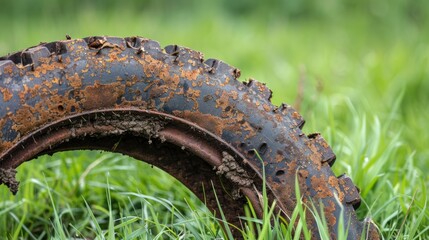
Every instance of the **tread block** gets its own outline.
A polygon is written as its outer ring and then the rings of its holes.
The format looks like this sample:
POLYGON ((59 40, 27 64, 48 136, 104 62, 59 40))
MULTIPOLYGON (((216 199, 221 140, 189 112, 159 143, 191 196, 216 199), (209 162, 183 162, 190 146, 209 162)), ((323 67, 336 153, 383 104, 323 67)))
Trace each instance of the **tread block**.
POLYGON ((53 54, 61 54, 60 49, 60 43, 58 42, 52 42, 48 43, 44 43, 39 46, 43 46, 45 47, 53 54))
POLYGON ((194 50, 176 45, 169 45, 164 48, 166 53, 170 55, 175 57, 175 62, 180 62, 185 65, 185 66, 191 64, 189 65, 195 66, 198 64, 202 63, 204 61, 202 53, 194 50))
POLYGON ((126 47, 126 43, 124 38, 116 37, 105 37, 107 43, 112 44, 114 46, 116 46, 122 49, 125 49, 126 47))
POLYGON ((355 210, 356 209, 360 206, 361 200, 360 194, 359 193, 359 189, 355 186, 350 178, 350 177, 345 174, 342 175, 338 177, 340 189, 341 188, 345 194, 345 202, 348 204, 352 204, 355 210))
POLYGON ((22 53, 22 63, 24 66, 27 65, 33 64, 35 67, 40 65, 41 63, 41 58, 46 58, 50 56, 51 54, 51 52, 46 47, 42 46, 36 46, 38 47, 34 47, 27 50, 22 53))
POLYGON ((10 54, 5 58, 8 60, 10 60, 16 64, 22 64, 22 52, 17 52, 10 54))
POLYGON ((137 49, 141 51, 154 50, 152 49, 161 50, 160 44, 156 41, 141 37, 127 37, 125 39, 127 46, 132 48, 137 49))
POLYGON ((177 45, 168 45, 164 48, 166 53, 170 55, 177 56, 179 55, 180 49, 181 47, 177 45))
POLYGON ((5 74, 10 75, 11 75, 18 72, 19 71, 14 62, 10 60, 4 60, 0 61, 0 76, 5 74))
POLYGON ((90 37, 84 38, 84 40, 87 44, 87 46, 91 49, 95 49, 100 50, 104 48, 114 48, 116 47, 124 50, 125 49, 127 45, 126 44, 125 39, 118 37, 95 36, 94 36, 90 37))
POLYGON ((66 40, 57 42, 57 44, 56 48, 57 54, 69 53, 76 52, 76 51, 81 52, 88 49, 88 45, 86 41, 83 39, 75 39, 71 40, 66 40))
POLYGON ((208 67, 208 69, 209 73, 223 75, 229 76, 233 78, 234 79, 238 79, 241 75, 241 71, 237 68, 231 66, 222 61, 215 59, 209 59, 204 62, 208 67))
POLYGON ((329 145, 325 140, 320 134, 321 133, 315 133, 308 135, 308 136, 313 146, 315 146, 322 155, 322 163, 323 163, 327 162, 331 167, 334 164, 336 157, 329 145))
POLYGON ((248 87, 256 93, 262 96, 262 98, 267 100, 269 102, 272 96, 272 91, 267 87, 265 83, 262 83, 256 80, 251 78, 247 83, 245 83, 248 87))
POLYGON ((294 122, 295 126, 299 128, 300 129, 302 129, 305 123, 305 121, 301 115, 291 106, 285 103, 282 103, 278 108, 273 111, 278 112, 279 112, 286 116, 289 116, 292 122, 294 122))

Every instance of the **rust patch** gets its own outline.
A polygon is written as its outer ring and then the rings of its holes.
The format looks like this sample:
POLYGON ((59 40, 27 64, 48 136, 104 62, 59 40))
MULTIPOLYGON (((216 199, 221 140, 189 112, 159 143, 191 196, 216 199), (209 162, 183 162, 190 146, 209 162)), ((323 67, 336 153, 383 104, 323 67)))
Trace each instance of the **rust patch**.
POLYGON ((3 69, 3 73, 5 73, 9 75, 10 75, 12 74, 14 69, 13 66, 14 65, 7 65, 9 66, 5 66, 3 69))
POLYGON ((36 123, 36 120, 34 108, 28 105, 23 105, 12 117, 11 115, 11 120, 16 124, 13 124, 12 129, 20 133, 20 134, 24 134, 28 132, 32 127, 27 125, 31 125, 26 123, 36 123))
POLYGON ((13 96, 13 94, 9 89, 0 87, 0 91, 3 95, 3 100, 4 102, 8 102, 13 96))
MULTIPOLYGON (((335 225, 337 221, 336 216, 334 215, 336 207, 335 203, 331 200, 328 200, 328 206, 324 206, 324 210, 326 219, 328 223, 328 226, 335 226, 335 225)), ((334 238, 336 238, 335 235, 334 238)))
POLYGON ((340 190, 339 182, 338 178, 334 176, 330 176, 328 179, 328 181, 329 185, 333 187, 336 191, 338 195, 338 197, 340 202, 343 202, 345 195, 344 197, 344 192, 340 190))
POLYGON ((224 91, 223 90, 220 96, 216 101, 216 108, 221 108, 223 112, 229 105, 230 107, 229 98, 231 96, 229 96, 228 92, 224 91))
POLYGON ((317 198, 322 199, 333 196, 332 192, 330 191, 328 186, 326 186, 326 179, 324 175, 318 177, 314 175, 310 178, 311 181, 312 190, 313 189, 315 190, 317 194, 317 198))
POLYGON ((57 62, 53 62, 47 61, 50 59, 45 59, 44 63, 39 66, 36 67, 33 72, 29 72, 31 73, 36 77, 40 77, 40 74, 45 74, 50 71, 57 69, 64 69, 64 65, 61 63, 57 62))
POLYGON ((187 71, 183 71, 182 70, 181 75, 180 77, 188 79, 192 81, 196 80, 199 75, 201 74, 201 70, 198 68, 196 69, 187 71))
POLYGON ((218 136, 222 136, 223 131, 228 131, 232 132, 236 134, 244 135, 242 139, 246 139, 256 136, 257 132, 247 121, 243 121, 244 117, 244 113, 238 113, 234 116, 226 118, 210 115, 212 114, 205 114, 195 111, 191 111, 188 110, 184 111, 173 111, 174 115, 181 117, 195 123, 200 126, 217 135, 218 136))
POLYGON ((167 73, 166 76, 168 76, 169 69, 168 65, 167 67, 160 61, 155 59, 151 56, 147 54, 143 56, 143 60, 138 58, 135 59, 142 65, 143 69, 144 72, 146 76, 155 76, 153 77, 159 76, 160 78, 160 74, 162 71, 164 76, 166 72, 167 73))
POLYGON ((122 49, 114 48, 113 51, 111 51, 108 55, 109 57, 110 58, 105 61, 110 62, 125 62, 128 58, 128 56, 126 55, 121 57, 119 56, 122 51, 119 51, 122 49))
POLYGON ((69 82, 69 85, 75 89, 77 89, 81 87, 82 87, 82 78, 77 74, 79 73, 74 73, 74 75, 70 76, 66 76, 66 78, 69 82))
POLYGON ((199 106, 198 99, 200 96, 201 92, 200 90, 190 89, 192 88, 188 89, 186 93, 186 97, 191 100, 194 104, 193 110, 197 111, 199 106))
POLYGON ((309 176, 309 171, 307 170, 300 169, 298 173, 299 173, 300 176, 305 179, 306 178, 309 176))
POLYGON ((115 105, 117 101, 125 92, 125 86, 118 82, 115 82, 111 84, 102 84, 96 83, 92 86, 87 86, 82 92, 83 98, 81 102, 84 109, 96 109, 103 108, 115 105))
POLYGON ((200 126, 204 128, 218 136, 221 136, 223 131, 224 125, 224 124, 221 118, 214 116, 210 114, 203 114, 198 112, 184 111, 185 112, 177 111, 173 111, 173 114, 177 116, 182 117, 190 121, 195 123, 200 126))
POLYGON ((279 163, 283 162, 284 158, 283 154, 278 152, 277 153, 275 158, 275 162, 279 163))
POLYGON ((15 123, 11 128, 18 132, 22 135, 30 131, 34 128, 43 125, 44 123, 52 121, 58 117, 63 116, 69 112, 73 112, 72 109, 73 107, 78 112, 78 104, 75 99, 68 100, 65 96, 61 96, 57 94, 52 94, 52 96, 48 98, 42 98, 42 101, 38 102, 34 107, 24 104, 21 108, 17 110, 15 114, 10 116, 10 119, 15 123))
MULTIPOLYGON (((5 151, 9 149, 13 146, 13 143, 11 142, 0 141, 0 154, 1 154, 5 151)), ((0 138, 1 136, 1 131, 0 133, 0 138)))

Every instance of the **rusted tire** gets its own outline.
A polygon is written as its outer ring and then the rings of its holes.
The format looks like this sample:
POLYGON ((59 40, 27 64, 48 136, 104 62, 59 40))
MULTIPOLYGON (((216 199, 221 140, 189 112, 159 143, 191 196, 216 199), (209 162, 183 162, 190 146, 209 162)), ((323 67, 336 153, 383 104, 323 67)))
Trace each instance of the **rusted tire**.
MULTIPOLYGON (((287 218, 296 204, 294 186, 297 177, 305 203, 323 204, 332 239, 336 237, 341 216, 348 227, 349 239, 358 239, 365 230, 369 239, 378 239, 378 233, 370 221, 358 222, 355 211, 360 202, 359 192, 347 176, 336 177, 330 168, 336 157, 320 134, 305 135, 301 130, 304 120, 293 108, 285 104, 278 107, 270 103, 271 91, 264 85, 254 80, 244 83, 237 80, 241 71, 218 60, 211 59, 204 61, 201 53, 174 44, 163 48, 156 42, 145 38, 88 37, 83 39, 66 40, 43 44, 0 58, 0 182, 6 185, 15 193, 19 188, 14 176, 15 170, 20 164, 37 156, 72 149, 99 149, 123 153, 157 166, 176 177, 199 197, 205 200, 209 208, 217 209, 215 190, 228 220, 232 223, 239 223, 238 216, 242 215, 246 195, 261 214, 259 198, 262 187, 262 163, 258 158, 256 152, 262 157, 266 172, 266 182, 271 200, 276 200, 278 207, 287 218)), ((309 213, 308 220, 314 239, 320 238, 315 221, 309 213)))

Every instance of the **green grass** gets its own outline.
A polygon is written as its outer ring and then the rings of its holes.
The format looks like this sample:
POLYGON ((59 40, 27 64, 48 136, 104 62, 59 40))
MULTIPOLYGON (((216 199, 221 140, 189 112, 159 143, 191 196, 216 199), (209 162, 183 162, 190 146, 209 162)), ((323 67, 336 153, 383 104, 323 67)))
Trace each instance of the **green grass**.
MULTIPOLYGON (((92 5, 66 8, 46 0, 37 11, 25 8, 25 1, 20 1, 8 11, 2 10, 1 23, 8 28, 0 29, 0 55, 34 45, 40 42, 64 39, 66 33, 76 38, 90 35, 143 36, 160 41, 161 45, 178 44, 203 52, 207 58, 219 58, 241 69, 243 80, 252 77, 267 83, 274 92, 273 103, 285 102, 295 104, 306 120, 305 133, 320 132, 333 148, 338 157, 333 169, 337 175, 347 173, 361 190, 363 202, 357 213, 362 218, 369 216, 377 223, 385 239, 427 239, 429 235, 429 215, 427 193, 428 184, 429 134, 427 128, 429 93, 429 33, 424 28, 426 20, 409 21, 401 15, 396 16, 401 1, 394 1, 383 17, 366 12, 337 10, 327 17, 291 19, 278 16, 226 13, 214 3, 183 9, 174 13, 163 11, 161 7, 139 10, 125 4, 117 4, 112 7, 92 5)), ((12 196, 4 186, 0 186, 0 238, 19 239, 60 238, 61 236, 136 239, 209 239, 226 236, 217 222, 199 200, 179 183, 161 171, 124 156, 108 153, 76 151, 56 154, 23 164, 18 170, 21 186, 17 196, 12 196)), ((248 239, 256 239, 260 236, 294 239, 291 233, 292 226, 273 214, 272 221, 255 219, 249 207, 243 234, 248 239)), ((293 216, 298 220, 302 217, 303 208, 299 204, 293 216)), ((265 216, 270 216, 270 206, 264 206, 265 216)), ((300 231, 305 233, 305 223, 301 222, 300 231)))

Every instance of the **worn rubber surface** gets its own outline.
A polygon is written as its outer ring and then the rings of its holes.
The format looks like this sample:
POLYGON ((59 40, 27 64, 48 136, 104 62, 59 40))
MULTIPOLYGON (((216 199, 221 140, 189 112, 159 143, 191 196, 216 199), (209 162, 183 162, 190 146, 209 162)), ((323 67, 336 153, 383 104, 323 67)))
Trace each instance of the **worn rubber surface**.
MULTIPOLYGON (((334 163, 335 155, 320 134, 305 135, 301 130, 305 121, 293 108, 285 104, 277 107, 270 103, 271 92, 265 85, 253 80, 246 83, 237 80, 241 71, 218 60, 204 60, 201 53, 175 45, 162 48, 157 42, 143 38, 90 37, 82 39, 71 39, 43 44, 0 58, 0 182, 6 185, 15 193, 18 189, 18 183, 15 179, 15 168, 24 162, 43 154, 72 149, 100 149, 123 153, 157 166, 168 172, 186 185, 212 209, 217 210, 215 191, 230 222, 239 224, 238 216, 243 214, 242 206, 246 195, 260 212, 259 198, 262 187, 262 163, 258 158, 256 152, 262 157, 265 168, 270 199, 275 200, 286 218, 290 215, 296 204, 294 179, 298 179, 300 190, 306 204, 322 205, 332 238, 336 239, 341 209, 345 210, 342 221, 348 224, 349 239, 359 239, 363 232, 368 239, 379 239, 378 233, 370 220, 359 222, 354 211, 360 204, 359 192, 347 175, 335 176, 329 167, 334 163)), ((315 220, 308 213, 308 223, 314 239, 320 238, 315 220)))

